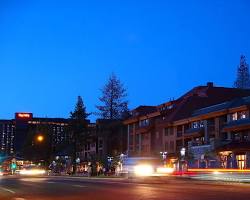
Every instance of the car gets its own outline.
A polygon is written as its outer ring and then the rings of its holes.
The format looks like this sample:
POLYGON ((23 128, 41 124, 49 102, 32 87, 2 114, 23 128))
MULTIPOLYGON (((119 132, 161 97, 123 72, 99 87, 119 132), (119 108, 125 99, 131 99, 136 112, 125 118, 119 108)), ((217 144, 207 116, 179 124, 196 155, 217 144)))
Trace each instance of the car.
POLYGON ((40 175, 44 175, 46 174, 46 170, 40 167, 34 166, 28 166, 30 167, 26 167, 20 170, 16 170, 16 174, 20 175, 31 176, 40 175))
POLYGON ((161 163, 160 159, 153 157, 129 157, 124 159, 122 167, 121 172, 122 175, 128 178, 133 177, 142 177, 153 176, 157 175, 157 169, 162 166, 162 161, 161 163))

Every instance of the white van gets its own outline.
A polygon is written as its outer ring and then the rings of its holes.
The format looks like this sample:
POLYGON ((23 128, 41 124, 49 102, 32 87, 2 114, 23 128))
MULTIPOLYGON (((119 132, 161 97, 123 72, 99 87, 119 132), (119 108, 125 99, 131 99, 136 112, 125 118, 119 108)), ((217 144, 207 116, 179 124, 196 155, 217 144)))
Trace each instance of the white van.
POLYGON ((162 166, 162 161, 161 163, 160 159, 153 157, 129 157, 124 159, 121 172, 122 174, 123 175, 127 177, 141 176, 152 176, 156 175, 157 171, 157 167, 158 168, 162 166))

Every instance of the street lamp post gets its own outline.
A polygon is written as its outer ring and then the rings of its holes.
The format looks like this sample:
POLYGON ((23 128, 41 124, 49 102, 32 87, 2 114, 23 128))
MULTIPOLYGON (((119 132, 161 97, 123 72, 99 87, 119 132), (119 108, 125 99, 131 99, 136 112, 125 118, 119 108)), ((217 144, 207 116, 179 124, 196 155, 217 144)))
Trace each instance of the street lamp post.
POLYGON ((111 168, 113 157, 108 156, 107 159, 108 160, 108 164, 109 168, 111 168))
POLYGON ((167 152, 160 152, 160 154, 161 154, 164 165, 165 167, 166 165, 167 152))
POLYGON ((180 165, 180 168, 183 173, 184 169, 183 170, 185 158, 186 148, 184 147, 182 147, 180 151, 181 158, 180 163, 181 167, 180 165))

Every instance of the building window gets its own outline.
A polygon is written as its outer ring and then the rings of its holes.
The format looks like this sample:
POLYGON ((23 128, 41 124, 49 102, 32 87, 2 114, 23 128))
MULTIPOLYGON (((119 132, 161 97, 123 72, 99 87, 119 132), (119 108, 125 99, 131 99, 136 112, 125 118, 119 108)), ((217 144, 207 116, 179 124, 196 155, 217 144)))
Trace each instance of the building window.
POLYGON ((168 128, 164 128, 164 132, 165 136, 168 136, 168 128))
POLYGON ((173 135, 174 134, 173 129, 174 128, 168 128, 169 135, 173 135))
POLYGON ((133 145, 133 135, 131 133, 129 136, 129 144, 132 145, 133 145))
POLYGON ((140 139, 140 135, 138 133, 136 136, 136 145, 139 145, 140 139))
POLYGON ((149 138, 149 134, 143 134, 142 136, 141 134, 141 139, 142 141, 150 139, 149 138))
POLYGON ((169 149, 168 142, 169 141, 165 142, 165 151, 168 151, 169 149))
POLYGON ((129 124, 131 125, 128 125, 129 132, 133 132, 133 124, 129 124))
POLYGON ((236 155, 237 164, 239 169, 245 169, 246 167, 246 155, 242 154, 244 155, 236 155))
POLYGON ((246 119, 247 115, 247 112, 245 111, 243 111, 239 113, 239 119, 246 119))
POLYGON ((103 141, 101 140, 99 140, 99 148, 102 148, 103 146, 103 141))
POLYGON ((148 126, 149 124, 149 119, 144 119, 146 120, 141 120, 139 123, 139 127, 148 126))
POLYGON ((235 141, 240 141, 241 139, 241 133, 232 133, 232 139, 235 141))
POLYGON ((173 108, 173 105, 169 105, 168 107, 167 105, 167 109, 169 109, 169 110, 173 108))
POLYGON ((238 120, 237 119, 237 113, 238 112, 234 113, 231 115, 232 121, 238 120))
POLYGON ((248 141, 248 133, 243 133, 242 136, 242 140, 244 141, 248 141))
POLYGON ((170 141, 170 151, 173 152, 174 150, 174 141, 170 141))
POLYGON ((164 131, 165 132, 165 136, 169 136, 173 135, 173 128, 168 127, 170 128, 165 128, 164 131))
POLYGON ((192 128, 197 129, 195 128, 199 128, 199 126, 198 122, 193 122, 192 124, 192 128))
POLYGON ((200 121, 200 126, 201 128, 204 127, 204 121, 200 121))
POLYGON ((156 139, 159 139, 159 132, 157 130, 156 135, 156 139))

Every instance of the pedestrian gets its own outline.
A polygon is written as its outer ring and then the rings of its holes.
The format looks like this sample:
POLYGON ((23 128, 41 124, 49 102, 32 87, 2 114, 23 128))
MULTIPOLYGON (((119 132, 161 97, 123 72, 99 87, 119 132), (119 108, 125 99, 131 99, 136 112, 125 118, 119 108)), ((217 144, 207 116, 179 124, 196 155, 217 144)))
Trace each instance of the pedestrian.
POLYGON ((90 177, 92 172, 92 168, 89 164, 88 168, 87 173, 88 171, 88 177, 90 177))

